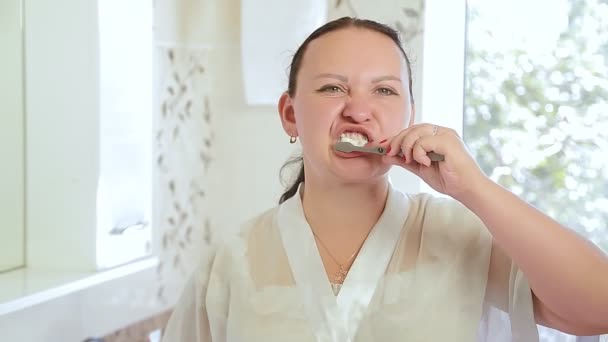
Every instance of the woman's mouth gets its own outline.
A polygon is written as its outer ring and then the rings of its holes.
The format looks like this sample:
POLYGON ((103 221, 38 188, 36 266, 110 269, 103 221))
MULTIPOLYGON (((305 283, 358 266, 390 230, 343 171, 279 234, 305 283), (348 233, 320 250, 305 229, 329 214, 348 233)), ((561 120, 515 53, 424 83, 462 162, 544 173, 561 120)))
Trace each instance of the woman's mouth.
POLYGON ((361 133, 357 132, 345 132, 340 135, 338 141, 343 142, 348 142, 356 146, 362 147, 366 145, 368 142, 368 137, 365 135, 361 133))

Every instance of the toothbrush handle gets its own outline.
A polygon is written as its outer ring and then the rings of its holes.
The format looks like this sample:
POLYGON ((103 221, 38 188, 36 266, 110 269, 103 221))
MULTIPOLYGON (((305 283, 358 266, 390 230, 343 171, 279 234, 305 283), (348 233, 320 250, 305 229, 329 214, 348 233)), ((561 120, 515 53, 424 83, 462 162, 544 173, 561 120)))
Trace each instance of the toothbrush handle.
POLYGON ((427 155, 431 160, 432 161, 445 161, 445 156, 441 154, 437 153, 430 151, 432 152, 427 153, 427 155))
MULTIPOLYGON (((431 160, 432 161, 444 161, 445 159, 444 155, 433 152, 430 152, 426 154, 431 160)), ((382 154, 386 154, 386 150, 382 147, 378 147, 377 149, 378 153, 382 154)), ((401 151, 398 154, 398 156, 403 157, 403 155, 401 151)))

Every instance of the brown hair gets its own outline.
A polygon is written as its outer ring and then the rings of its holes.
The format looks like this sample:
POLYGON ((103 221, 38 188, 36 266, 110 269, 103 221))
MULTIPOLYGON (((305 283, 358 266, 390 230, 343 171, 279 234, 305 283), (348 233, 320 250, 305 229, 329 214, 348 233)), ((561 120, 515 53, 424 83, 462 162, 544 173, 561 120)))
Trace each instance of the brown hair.
MULTIPOLYGON (((331 21, 318 28, 308 36, 295 52, 290 67, 287 93, 294 98, 296 91, 297 77, 301 66, 303 57, 310 42, 324 35, 334 31, 351 27, 366 29, 383 34, 391 39, 398 47, 404 56, 408 70, 408 79, 410 100, 413 106, 414 100, 412 90, 412 80, 411 63, 402 45, 399 32, 387 25, 382 24, 372 20, 354 18, 350 17, 342 17, 342 18, 331 21)), ((288 161, 281 169, 281 175, 285 168, 293 164, 301 164, 296 178, 293 184, 289 186, 280 198, 279 203, 282 203, 296 194, 300 184, 304 182, 304 170, 303 159, 301 156, 288 161)))

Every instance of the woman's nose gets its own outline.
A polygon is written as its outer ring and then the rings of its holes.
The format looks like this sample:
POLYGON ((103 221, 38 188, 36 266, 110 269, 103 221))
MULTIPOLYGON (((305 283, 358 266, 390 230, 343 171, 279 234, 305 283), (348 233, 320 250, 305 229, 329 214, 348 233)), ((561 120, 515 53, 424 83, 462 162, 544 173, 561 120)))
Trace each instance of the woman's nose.
POLYGON ((372 113, 372 108, 370 104, 368 99, 365 98, 365 96, 357 95, 351 95, 348 99, 342 114, 344 116, 351 119, 353 121, 358 123, 363 122, 370 120, 372 113))

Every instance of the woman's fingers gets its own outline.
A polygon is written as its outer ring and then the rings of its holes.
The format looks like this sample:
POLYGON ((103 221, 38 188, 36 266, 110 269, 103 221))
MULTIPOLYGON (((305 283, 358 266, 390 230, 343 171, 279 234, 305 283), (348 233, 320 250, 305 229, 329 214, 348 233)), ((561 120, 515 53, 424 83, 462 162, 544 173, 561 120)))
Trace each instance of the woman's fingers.
POLYGON ((403 155, 403 159, 408 163, 414 160, 425 165, 430 165, 431 160, 426 156, 426 152, 431 152, 423 147, 425 146, 417 147, 419 139, 430 137, 436 137, 440 130, 439 126, 428 124, 420 124, 418 125, 412 126, 402 131, 390 141, 390 145, 389 156, 397 156, 400 151, 403 155))

